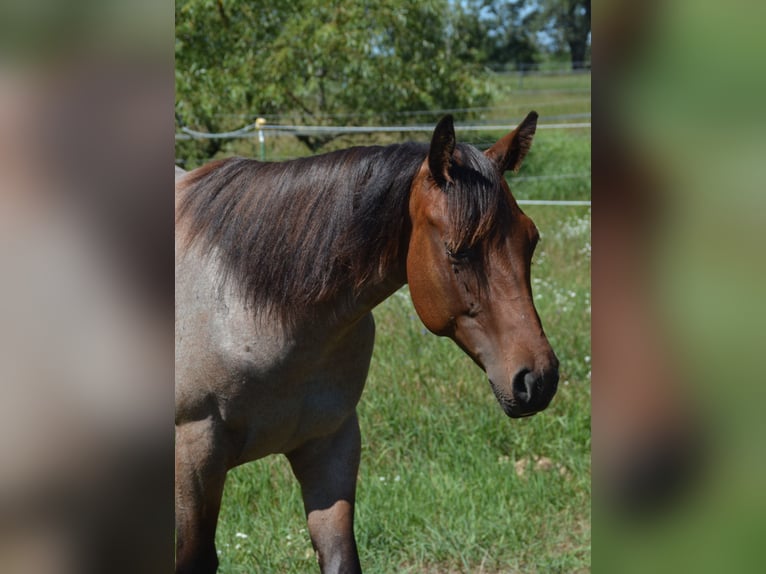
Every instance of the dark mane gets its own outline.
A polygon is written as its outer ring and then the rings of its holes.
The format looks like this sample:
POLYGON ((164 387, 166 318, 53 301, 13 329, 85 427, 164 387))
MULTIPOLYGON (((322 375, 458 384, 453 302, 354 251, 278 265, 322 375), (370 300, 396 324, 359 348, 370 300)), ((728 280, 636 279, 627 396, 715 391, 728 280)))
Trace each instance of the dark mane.
MULTIPOLYGON (((180 205, 178 218, 188 221, 188 243, 198 242, 204 253, 220 258, 222 280, 234 282, 250 305, 269 307, 284 319, 296 319, 316 304, 341 296, 350 302, 356 292, 367 283, 382 276, 401 255, 408 222, 408 201, 412 181, 428 152, 428 145, 411 143, 387 146, 359 147, 278 163, 266 163, 244 158, 223 159, 189 174, 182 184, 188 187, 180 205)), ((490 232, 507 204, 496 174, 483 154, 471 147, 459 145, 461 164, 452 167, 454 183, 445 188, 453 220, 449 243, 473 245, 490 232)))
POLYGON ((493 165, 483 153, 470 145, 458 144, 456 156, 458 161, 451 164, 450 171, 452 182, 446 184, 445 191, 447 197, 451 231, 447 240, 449 249, 453 251, 477 246, 481 242, 486 243, 485 255, 490 250, 494 241, 503 237, 508 230, 511 219, 511 205, 500 183, 501 176, 493 165))

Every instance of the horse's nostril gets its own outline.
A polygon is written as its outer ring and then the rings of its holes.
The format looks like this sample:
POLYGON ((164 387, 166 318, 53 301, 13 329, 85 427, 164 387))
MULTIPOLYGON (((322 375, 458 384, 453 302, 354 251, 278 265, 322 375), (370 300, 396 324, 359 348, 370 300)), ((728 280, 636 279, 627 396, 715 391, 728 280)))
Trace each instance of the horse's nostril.
POLYGON ((535 384, 535 377, 532 372, 527 369, 520 369, 513 378, 512 385, 513 395, 517 402, 524 404, 528 403, 532 400, 535 384))

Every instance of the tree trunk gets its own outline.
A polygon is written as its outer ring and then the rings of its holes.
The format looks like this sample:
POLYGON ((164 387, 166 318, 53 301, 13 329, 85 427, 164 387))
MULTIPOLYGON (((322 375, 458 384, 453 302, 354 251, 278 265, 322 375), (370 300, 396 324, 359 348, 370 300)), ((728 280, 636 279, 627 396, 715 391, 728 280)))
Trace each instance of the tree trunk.
POLYGON ((587 68, 586 56, 587 50, 587 40, 571 40, 568 42, 570 50, 572 69, 575 70, 579 70, 587 68))

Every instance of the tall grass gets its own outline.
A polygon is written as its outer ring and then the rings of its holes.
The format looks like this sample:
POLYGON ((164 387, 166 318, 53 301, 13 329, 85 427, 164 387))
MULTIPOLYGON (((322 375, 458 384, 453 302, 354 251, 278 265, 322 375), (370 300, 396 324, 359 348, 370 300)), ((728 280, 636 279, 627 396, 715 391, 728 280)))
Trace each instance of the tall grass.
MULTIPOLYGON (((529 419, 509 420, 499 408, 483 373, 450 341, 427 333, 414 312, 406 286, 376 309, 377 339, 367 386, 358 409, 363 440, 356 513, 356 533, 363 567, 367 573, 415 572, 589 572, 590 546, 590 208, 530 206, 524 210, 534 219, 542 234, 532 269, 536 306, 561 365, 560 388, 549 409, 529 419)), ((217 539, 223 573, 267 572, 298 573, 318 571, 306 528, 299 488, 284 457, 271 457, 234 469, 228 476, 217 539)), ((590 133, 568 130, 540 132, 520 176, 589 171, 590 133)), ((590 180, 519 180, 508 178, 517 197, 589 199, 590 180)))

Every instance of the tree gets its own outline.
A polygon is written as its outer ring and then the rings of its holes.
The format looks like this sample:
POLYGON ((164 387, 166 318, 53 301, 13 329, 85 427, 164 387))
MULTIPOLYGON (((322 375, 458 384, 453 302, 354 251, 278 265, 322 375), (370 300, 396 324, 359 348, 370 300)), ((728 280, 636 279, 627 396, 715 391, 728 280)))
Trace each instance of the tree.
POLYGON ((534 68, 543 60, 552 56, 567 54, 574 70, 585 67, 589 58, 591 23, 591 0, 452 0, 452 9, 461 15, 462 20, 460 28, 468 37, 466 43, 474 49, 483 64, 494 69, 505 69, 511 66, 522 71, 534 68))
POLYGON ((493 69, 502 70, 511 66, 518 70, 527 70, 536 66, 540 56, 540 48, 534 36, 539 25, 537 3, 533 4, 524 0, 509 1, 505 0, 464 0, 454 4, 453 8, 461 13, 461 31, 470 38, 467 42, 476 52, 484 65, 493 69))
MULTIPOLYGON (((425 0, 415 3, 404 0, 386 0, 350 2, 319 0, 177 0, 176 5, 176 115, 178 123, 206 131, 219 131, 238 127, 260 115, 291 115, 294 122, 316 125, 392 121, 403 119, 402 111, 479 106, 489 102, 489 90, 479 79, 478 67, 472 55, 450 36, 448 0, 425 0)), ((323 146, 331 136, 301 136, 301 140, 314 152, 323 146)), ((210 140, 205 153, 212 155, 221 146, 220 140, 210 140)))
POLYGON ((568 49, 571 61, 572 69, 582 69, 588 65, 588 57, 591 32, 591 0, 539 0, 541 29, 547 32, 553 38, 557 45, 568 49))

